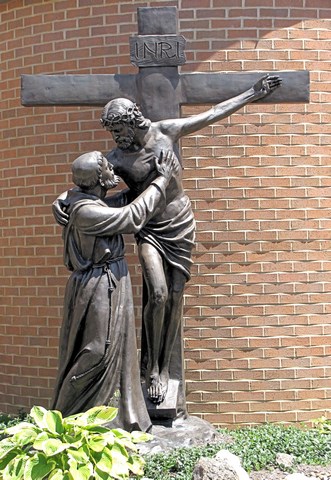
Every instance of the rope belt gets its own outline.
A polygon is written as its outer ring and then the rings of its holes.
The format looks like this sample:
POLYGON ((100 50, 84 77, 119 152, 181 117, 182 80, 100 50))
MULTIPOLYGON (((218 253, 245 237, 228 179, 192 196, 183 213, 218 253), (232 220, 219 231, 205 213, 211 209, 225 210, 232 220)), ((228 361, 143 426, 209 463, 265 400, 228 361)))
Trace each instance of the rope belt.
POLYGON ((99 264, 94 264, 93 263, 92 268, 102 268, 105 274, 106 272, 108 279, 108 285, 109 296, 113 292, 116 287, 116 278, 112 272, 111 269, 111 264, 119 261, 124 259, 124 255, 119 257, 115 257, 117 258, 107 260, 105 263, 99 264))

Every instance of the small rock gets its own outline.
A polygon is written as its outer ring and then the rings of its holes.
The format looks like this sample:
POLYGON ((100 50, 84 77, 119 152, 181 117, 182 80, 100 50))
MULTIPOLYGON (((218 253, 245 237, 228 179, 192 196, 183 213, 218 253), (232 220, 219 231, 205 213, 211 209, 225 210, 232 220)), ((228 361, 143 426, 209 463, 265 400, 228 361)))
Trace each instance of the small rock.
POLYGON ((239 475, 240 480, 249 480, 249 476, 246 471, 245 471, 241 465, 241 461, 239 457, 233 454, 227 450, 223 449, 218 452, 215 457, 216 459, 221 461, 222 462, 227 463, 233 467, 237 472, 239 475))
POLYGON ((294 466, 295 461, 295 457, 292 455, 291 455, 284 453, 277 453, 276 458, 276 462, 278 466, 281 466, 286 468, 284 469, 289 469, 294 466))
POLYGON ((192 480, 249 480, 249 477, 247 473, 241 466, 240 459, 231 453, 225 450, 221 450, 214 458, 207 458, 203 457, 199 460, 194 469, 192 480))

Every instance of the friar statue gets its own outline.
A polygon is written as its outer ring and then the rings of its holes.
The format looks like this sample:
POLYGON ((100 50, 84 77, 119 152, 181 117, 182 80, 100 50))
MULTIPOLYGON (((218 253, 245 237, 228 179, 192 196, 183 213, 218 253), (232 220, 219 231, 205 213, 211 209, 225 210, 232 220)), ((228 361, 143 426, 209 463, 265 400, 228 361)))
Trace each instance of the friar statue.
POLYGON ((124 251, 123 233, 137 233, 151 218, 160 204, 165 205, 165 192, 173 173, 178 170, 178 162, 171 152, 153 158, 155 173, 154 178, 145 184, 144 190, 129 204, 128 189, 106 199, 107 191, 118 184, 119 179, 115 174, 112 166, 100 152, 94 151, 80 156, 72 163, 72 178, 77 187, 66 192, 62 206, 70 217, 63 231, 65 265, 72 273, 66 285, 64 305, 64 315, 60 338, 59 369, 53 399, 53 408, 60 410, 65 416, 84 411, 95 405, 108 405, 116 394, 119 408, 116 424, 128 431, 137 430, 148 431, 151 425, 141 390, 135 330, 135 326, 131 283, 124 251))

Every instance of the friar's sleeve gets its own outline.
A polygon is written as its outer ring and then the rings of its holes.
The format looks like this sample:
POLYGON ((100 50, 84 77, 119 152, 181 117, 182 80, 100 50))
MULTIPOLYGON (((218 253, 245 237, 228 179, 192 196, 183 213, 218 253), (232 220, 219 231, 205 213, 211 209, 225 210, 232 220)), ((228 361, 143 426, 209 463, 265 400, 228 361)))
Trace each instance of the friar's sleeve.
POLYGON ((148 188, 143 193, 127 206, 117 208, 102 206, 96 203, 93 205, 83 205, 77 212, 75 220, 75 226, 78 230, 87 235, 104 236, 108 236, 125 233, 137 233, 153 215, 156 208, 159 202, 164 195, 167 184, 165 177, 161 176, 154 180, 148 188))
POLYGON ((116 207, 116 208, 125 206, 129 204, 134 198, 130 189, 127 188, 115 194, 105 198, 103 201, 110 207, 116 207))

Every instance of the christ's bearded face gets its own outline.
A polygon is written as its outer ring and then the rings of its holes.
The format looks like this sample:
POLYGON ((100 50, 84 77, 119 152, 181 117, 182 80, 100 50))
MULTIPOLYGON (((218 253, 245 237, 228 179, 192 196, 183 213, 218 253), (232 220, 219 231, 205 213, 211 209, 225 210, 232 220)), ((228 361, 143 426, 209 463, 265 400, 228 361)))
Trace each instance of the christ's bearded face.
POLYGON ((110 127, 105 128, 112 133, 113 138, 117 145, 121 150, 125 150, 129 148, 133 142, 135 134, 134 128, 126 123, 117 123, 110 127))

